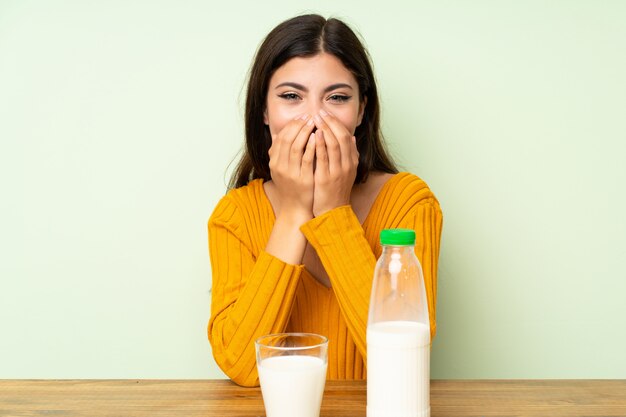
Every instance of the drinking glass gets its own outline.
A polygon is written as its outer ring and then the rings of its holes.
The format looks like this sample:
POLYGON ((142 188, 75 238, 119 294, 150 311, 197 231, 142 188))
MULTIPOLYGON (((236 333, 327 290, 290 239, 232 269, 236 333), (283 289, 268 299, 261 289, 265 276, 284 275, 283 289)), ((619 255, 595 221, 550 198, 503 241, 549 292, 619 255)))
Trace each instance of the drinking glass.
POLYGON ((327 355, 328 339, 320 335, 308 333, 279 333, 260 337, 255 343, 257 366, 263 399, 267 417, 319 417, 326 377, 327 367, 327 355))

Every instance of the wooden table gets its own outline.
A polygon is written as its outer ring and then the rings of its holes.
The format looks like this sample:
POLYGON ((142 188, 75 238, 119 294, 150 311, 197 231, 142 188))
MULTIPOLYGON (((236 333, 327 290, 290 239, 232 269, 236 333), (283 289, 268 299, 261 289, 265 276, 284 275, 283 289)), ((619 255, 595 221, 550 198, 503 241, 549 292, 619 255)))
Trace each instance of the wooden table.
MULTIPOLYGON (((46 416, 67 417, 84 416, 149 417, 259 417, 265 415, 260 390, 256 388, 243 388, 224 380, 0 380, 0 417, 46 416)), ((626 416, 626 380, 433 380, 431 386, 431 417, 536 416, 548 417, 575 416, 626 416)), ((365 417, 366 395, 366 383, 361 381, 328 381, 320 417, 365 417)))

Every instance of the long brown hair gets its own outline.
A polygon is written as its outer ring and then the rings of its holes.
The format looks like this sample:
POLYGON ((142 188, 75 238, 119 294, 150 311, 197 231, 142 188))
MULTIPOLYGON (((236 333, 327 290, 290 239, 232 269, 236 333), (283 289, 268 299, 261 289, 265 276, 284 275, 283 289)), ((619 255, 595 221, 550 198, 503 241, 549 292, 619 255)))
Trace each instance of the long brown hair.
POLYGON ((271 179, 268 152, 272 142, 269 127, 265 125, 263 116, 266 105, 267 93, 270 80, 275 71, 293 57, 309 57, 324 52, 336 56, 355 77, 358 84, 361 102, 367 97, 363 118, 355 133, 359 159, 355 183, 364 182, 371 171, 381 171, 389 173, 398 173, 397 168, 385 149, 380 130, 380 114, 378 93, 373 72, 368 53, 354 32, 342 21, 334 18, 326 19, 319 15, 311 14, 294 17, 281 23, 269 33, 257 51, 250 73, 247 88, 245 115, 245 146, 243 154, 229 182, 229 188, 237 188, 245 185, 254 179, 261 178, 266 181, 271 179))

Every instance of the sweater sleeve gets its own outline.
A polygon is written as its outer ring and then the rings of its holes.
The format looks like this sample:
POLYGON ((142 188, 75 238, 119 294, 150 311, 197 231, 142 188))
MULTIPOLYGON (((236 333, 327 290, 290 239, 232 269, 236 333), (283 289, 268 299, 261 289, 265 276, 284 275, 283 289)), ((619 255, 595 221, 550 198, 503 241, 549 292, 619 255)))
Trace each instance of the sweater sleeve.
POLYGON ((243 217, 235 202, 227 195, 218 204, 208 222, 209 248, 212 270, 212 289, 211 316, 208 326, 208 337, 211 344, 215 360, 220 367, 235 383, 245 386, 258 386, 254 341, 262 335, 283 332, 288 322, 298 282, 303 266, 288 264, 262 250, 255 256, 245 236, 252 231, 246 230, 243 217))
POLYGON ((426 293, 428 301, 429 316, 431 331, 431 342, 434 338, 436 333, 436 316, 437 282, 438 263, 440 248, 440 243, 443 221, 443 215, 437 200, 433 199, 429 199, 415 206, 412 226, 410 226, 416 233, 415 253, 421 265, 423 273, 426 293))
MULTIPOLYGON (((304 224, 301 229, 318 254, 327 272, 349 330, 361 355, 366 359, 366 332, 370 297, 373 275, 376 262, 374 253, 366 238, 362 227, 350 206, 342 206, 329 211, 304 224)), ((442 220, 441 212, 435 199, 413 206, 411 215, 404 216, 403 224, 391 226, 411 228, 416 231, 416 254, 422 265, 428 301, 431 332, 431 338, 435 336, 436 326, 435 314, 437 261, 439 252, 439 243, 442 220)))
POLYGON ((301 226, 302 231, 317 253, 329 277, 347 326, 361 355, 366 359, 366 345, 365 336, 367 324, 369 302, 373 273, 376 261, 374 254, 366 239, 358 219, 350 206, 341 206, 325 213, 313 219, 301 226))

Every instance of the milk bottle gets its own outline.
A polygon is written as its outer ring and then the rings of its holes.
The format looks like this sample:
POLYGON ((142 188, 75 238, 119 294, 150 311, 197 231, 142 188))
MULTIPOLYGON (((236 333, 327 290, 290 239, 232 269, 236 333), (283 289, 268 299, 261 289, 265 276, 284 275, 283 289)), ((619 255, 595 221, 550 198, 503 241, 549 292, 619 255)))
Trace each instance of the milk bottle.
POLYGON ((383 252, 376 265, 370 301, 367 335, 367 417, 430 417, 429 389, 430 375, 430 330, 428 306, 421 267, 414 252, 415 231, 406 229, 387 229, 380 232, 380 236, 383 252))

